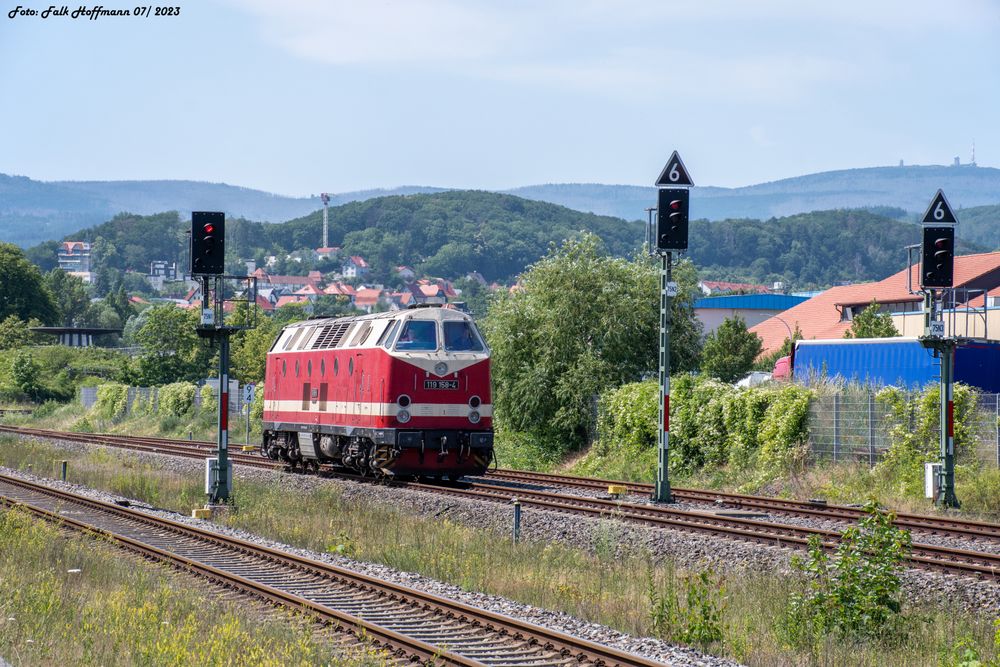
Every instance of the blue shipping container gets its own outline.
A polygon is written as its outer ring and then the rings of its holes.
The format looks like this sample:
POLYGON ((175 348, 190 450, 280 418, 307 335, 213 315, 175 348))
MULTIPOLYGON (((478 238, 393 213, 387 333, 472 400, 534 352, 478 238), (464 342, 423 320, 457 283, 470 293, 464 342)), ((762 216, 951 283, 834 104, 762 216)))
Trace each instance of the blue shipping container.
MULTIPOLYGON (((796 341, 793 369, 793 378, 807 384, 812 377, 839 377, 851 381, 877 386, 892 385, 915 388, 938 382, 940 377, 940 359, 934 357, 933 351, 923 347, 917 338, 894 338, 864 339, 808 340, 796 341)), ((1000 393, 1000 343, 966 343, 956 349, 955 380, 990 393, 1000 393)))

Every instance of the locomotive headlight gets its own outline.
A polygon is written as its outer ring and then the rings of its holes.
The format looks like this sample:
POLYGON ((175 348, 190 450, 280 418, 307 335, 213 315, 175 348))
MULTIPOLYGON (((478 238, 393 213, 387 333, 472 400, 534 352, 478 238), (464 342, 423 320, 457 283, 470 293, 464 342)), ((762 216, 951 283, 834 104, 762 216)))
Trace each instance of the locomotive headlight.
POLYGON ((411 415, 409 411, 405 409, 402 409, 397 412, 397 420, 401 423, 406 423, 410 421, 411 415))
POLYGON ((474 409, 477 409, 481 404, 481 400, 479 396, 474 396, 469 399, 469 406, 474 409))
POLYGON ((399 396, 397 400, 397 404, 402 408, 408 408, 411 402, 410 396, 404 394, 399 396))
POLYGON ((469 413, 468 418, 470 422, 474 424, 479 423, 481 417, 479 411, 474 410, 469 413))
POLYGON ((448 370, 448 365, 444 362, 438 362, 434 368, 434 372, 439 376, 444 376, 448 370))

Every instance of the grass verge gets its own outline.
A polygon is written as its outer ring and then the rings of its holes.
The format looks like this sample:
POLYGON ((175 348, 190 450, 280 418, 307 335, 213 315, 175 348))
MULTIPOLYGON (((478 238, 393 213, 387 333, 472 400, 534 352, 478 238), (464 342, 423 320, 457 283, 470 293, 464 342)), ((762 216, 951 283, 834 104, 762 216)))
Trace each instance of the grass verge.
POLYGON ((334 656, 331 648, 315 638, 308 621, 272 619, 264 623, 242 604, 212 599, 201 585, 167 568, 133 558, 130 567, 123 567, 122 551, 88 537, 63 535, 55 525, 30 517, 25 511, 0 509, 0 655, 17 665, 314 665, 382 665, 379 656, 360 651, 350 657, 334 656))
MULTIPOLYGON (((335 485, 320 485, 305 492, 280 483, 266 484, 238 481, 236 501, 240 510, 225 517, 225 523, 297 546, 337 553, 440 579, 468 590, 501 595, 542 608, 558 610, 634 634, 704 644, 708 651, 753 665, 821 664, 826 665, 934 665, 952 652, 959 637, 981 656, 993 656, 992 620, 960 611, 924 608, 908 609, 905 642, 897 638, 855 642, 848 639, 826 640, 818 646, 800 648, 790 647, 775 623, 784 614, 789 597, 804 586, 797 578, 766 573, 744 573, 726 577, 699 571, 697 567, 663 558, 624 543, 618 523, 604 522, 586 551, 557 543, 528 542, 515 545, 493 533, 474 529, 451 521, 420 516, 383 502, 347 502, 335 485)), ((35 473, 53 469, 53 460, 70 459, 70 481, 130 495, 151 504, 186 511, 203 500, 200 476, 186 478, 135 461, 131 454, 99 451, 71 453, 48 444, 24 442, 0 438, 0 463, 22 469, 31 464, 35 473)))

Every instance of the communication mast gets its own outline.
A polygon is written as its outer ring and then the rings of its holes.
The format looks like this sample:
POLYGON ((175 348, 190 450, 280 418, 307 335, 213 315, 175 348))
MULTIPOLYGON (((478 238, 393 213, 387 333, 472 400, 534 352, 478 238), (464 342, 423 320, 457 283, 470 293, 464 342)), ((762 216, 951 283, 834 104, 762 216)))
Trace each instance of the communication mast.
POLYGON ((330 199, 330 195, 327 193, 321 193, 321 198, 324 206, 323 213, 323 221, 322 248, 328 248, 328 208, 330 199))

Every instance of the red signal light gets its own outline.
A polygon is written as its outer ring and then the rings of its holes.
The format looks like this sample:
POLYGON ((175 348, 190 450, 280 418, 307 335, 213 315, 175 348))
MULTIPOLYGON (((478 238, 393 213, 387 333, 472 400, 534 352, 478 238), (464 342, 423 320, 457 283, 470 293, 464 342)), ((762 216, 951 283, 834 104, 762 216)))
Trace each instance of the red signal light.
POLYGON ((671 209, 675 210, 676 211, 680 209, 682 204, 681 200, 677 199, 678 200, 672 200, 669 205, 671 209))
POLYGON ((206 234, 212 234, 215 230, 215 228, 213 224, 208 224, 204 225, 203 230, 206 234))

